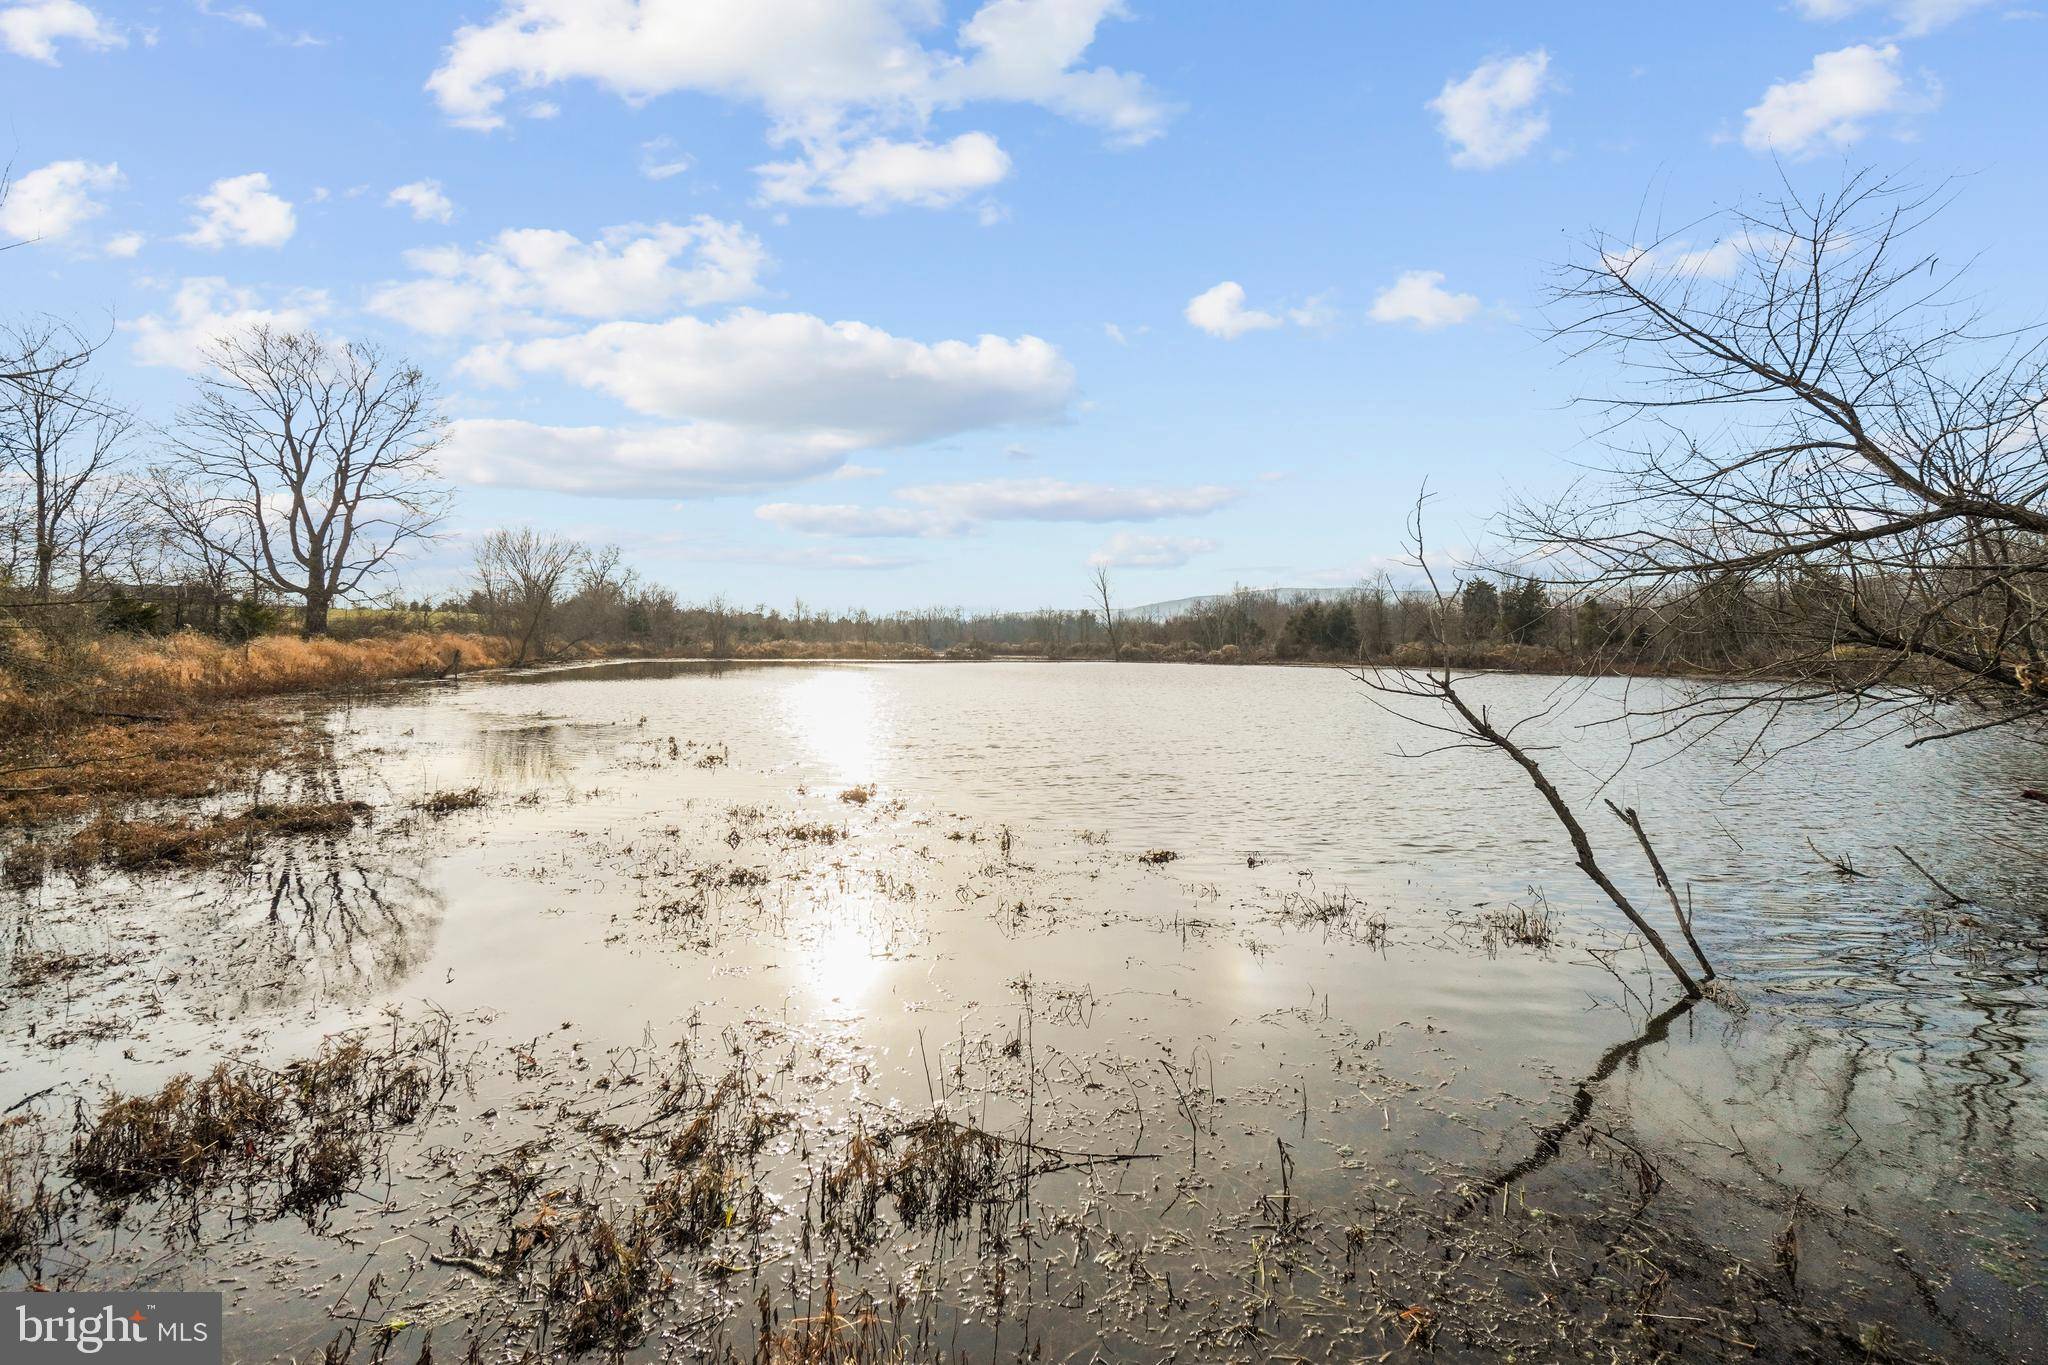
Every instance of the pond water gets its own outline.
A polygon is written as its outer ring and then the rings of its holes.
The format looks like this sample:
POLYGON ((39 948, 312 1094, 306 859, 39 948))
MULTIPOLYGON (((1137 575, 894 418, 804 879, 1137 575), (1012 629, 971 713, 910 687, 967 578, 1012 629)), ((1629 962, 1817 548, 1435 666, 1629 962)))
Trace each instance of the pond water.
POLYGON ((140 1094, 227 1057, 273 1070, 353 1028, 389 1041, 434 1020, 437 1101, 385 1134, 338 1204, 282 1211, 247 1185, 221 1201, 129 1194, 117 1223, 82 1207, 15 1281, 227 1290, 231 1359, 317 1358, 340 1331, 362 1358, 412 1359, 429 1334, 441 1359, 593 1346, 565 1305, 595 1282, 588 1216, 669 1228, 603 1345, 645 1359, 1349 1359, 1431 1351, 1443 1358, 2041 1358, 2046 1354, 2043 856, 2039 753, 1987 735, 1929 747, 1829 734, 1763 763, 1737 726, 1689 745, 1632 744, 1618 711, 1673 700, 1676 686, 1488 676, 1469 687, 1498 717, 1542 716, 1526 733, 1639 904, 1667 925, 1668 907, 1603 797, 1641 810, 1725 985, 1703 1004, 1682 1002, 1594 889, 1520 771, 1390 715, 1341 670, 1148 665, 614 663, 481 678, 308 711, 326 751, 225 802, 358 798, 375 809, 357 833, 266 844, 229 868, 43 883, 13 905, 0 1106, 41 1125, 17 1142, 56 1179, 106 1093, 140 1094), (650 1191, 679 1172, 698 1220, 686 1234, 650 1191), (727 1144, 707 1188, 704 1150, 676 1130, 695 1113, 727 1144), (72 964, 30 982, 26 961, 72 964))

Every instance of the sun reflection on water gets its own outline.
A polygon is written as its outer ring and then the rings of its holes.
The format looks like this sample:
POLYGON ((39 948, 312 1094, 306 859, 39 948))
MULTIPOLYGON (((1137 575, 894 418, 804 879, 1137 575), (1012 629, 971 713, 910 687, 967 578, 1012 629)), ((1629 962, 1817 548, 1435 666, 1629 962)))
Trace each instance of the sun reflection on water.
POLYGON ((834 668, 817 671, 784 693, 788 726, 812 759, 829 769, 833 779, 851 785, 876 779, 882 748, 878 730, 882 724, 873 677, 864 670, 834 668))
POLYGON ((876 941, 865 918, 854 907, 842 904, 836 914, 826 909, 826 917, 803 943, 800 960, 802 977, 818 1001, 849 1011, 859 1011, 868 1001, 890 961, 890 954, 876 941))

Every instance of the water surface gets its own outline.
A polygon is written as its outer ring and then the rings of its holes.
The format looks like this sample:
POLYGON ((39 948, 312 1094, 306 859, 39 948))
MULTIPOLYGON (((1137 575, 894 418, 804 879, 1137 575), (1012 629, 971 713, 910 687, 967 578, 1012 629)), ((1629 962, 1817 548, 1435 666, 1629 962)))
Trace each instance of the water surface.
MULTIPOLYGON (((1760 765, 1740 732, 1631 751, 1619 685, 1491 676, 1470 687, 1500 717, 1549 713, 1528 735, 1646 909, 1663 903, 1601 796, 1642 811, 1730 991, 1688 1010, 1574 868, 1561 831, 1510 764, 1403 723, 1340 670, 1067 664, 717 666, 627 662, 464 681, 314 713, 333 738, 328 763, 268 776, 253 797, 349 794, 379 807, 368 833, 271 847, 232 872, 44 886, 18 905, 14 951, 62 949, 109 964, 12 1000, 0 1100, 146 1089, 222 1055, 287 1059, 364 1020, 446 1011, 472 1051, 466 1087, 328 1227, 225 1220, 173 1252, 146 1230, 98 1241, 66 1263, 78 1282, 230 1287, 237 1353, 308 1356, 350 1320, 442 1324, 444 1350, 496 1291, 438 1263, 465 1214, 447 1198, 470 1152, 505 1149, 605 1077, 636 1086, 664 1048, 737 1059, 761 1094, 799 1117, 748 1178, 766 1214, 670 1264, 680 1282, 642 1356, 749 1355, 764 1286, 780 1323, 816 1318, 820 1282, 886 1305, 908 1354, 1348 1359, 1394 1349, 1479 1358, 1594 1342, 1623 1353, 1880 1352, 1999 1360, 2048 1351, 2043 1335, 2040 810, 2013 797, 2040 780, 2032 756, 1989 736, 1916 749, 1833 735, 1760 765), (836 1244, 808 1216, 825 1152, 934 1108, 1050 1152, 1118 1155, 1100 1165, 1060 1162, 994 1219, 836 1244), (1501 933, 1512 907, 1554 919, 1546 945, 1501 933), (480 807, 430 816, 415 801, 475 786, 480 807), (1898 850, 1970 899, 1953 905, 1898 850)), ((563 1142, 559 1178, 628 1199, 632 1152, 563 1142)))

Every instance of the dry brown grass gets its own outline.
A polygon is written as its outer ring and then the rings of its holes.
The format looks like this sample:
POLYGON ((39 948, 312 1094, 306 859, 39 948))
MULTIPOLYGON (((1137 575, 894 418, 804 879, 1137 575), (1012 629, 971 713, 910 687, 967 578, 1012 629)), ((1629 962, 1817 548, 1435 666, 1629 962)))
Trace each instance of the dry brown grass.
POLYGON ((298 692, 343 690, 396 679, 435 676, 510 663, 513 652, 508 642, 495 637, 437 632, 343 641, 270 635, 240 646, 189 631, 159 639, 110 637, 80 641, 53 640, 25 630, 9 635, 0 658, 0 733, 23 735, 60 726, 65 715, 83 718, 177 715, 218 702, 298 692))
POLYGON ((256 698, 297 693, 346 691, 406 678, 437 677, 511 662, 512 648, 499 638, 440 632, 343 641, 270 635, 241 647, 189 632, 160 639, 58 639, 18 630, 0 641, 0 826, 20 827, 83 814, 116 799, 187 799, 216 794, 280 759, 292 745, 312 738, 305 726, 246 704, 256 698))
POLYGON ((211 796, 239 785, 255 771, 287 760, 296 746, 313 743, 315 737, 289 717, 244 704, 225 706, 205 719, 184 718, 155 723, 102 720, 19 740, 6 749, 0 772, 0 827, 20 828, 84 814, 113 801, 187 799, 211 796))
POLYGON ((78 872, 97 866, 131 870, 208 866, 239 851, 251 850, 260 840, 279 836, 346 833, 371 810, 363 801, 296 804, 259 804, 231 817, 190 821, 120 820, 102 814, 73 833, 55 854, 56 863, 78 872))
POLYGON ((445 1033, 423 1025, 374 1050, 363 1033, 329 1039, 315 1056, 277 1069, 222 1062, 207 1076, 178 1075, 153 1095, 108 1095, 97 1116, 74 1139, 69 1172, 88 1192, 111 1204, 179 1195, 194 1197, 227 1186, 276 1194, 276 1212, 298 1213, 311 1221, 335 1207, 368 1170, 379 1135, 415 1123, 435 1096, 437 1056, 440 1086, 446 1089, 445 1033))

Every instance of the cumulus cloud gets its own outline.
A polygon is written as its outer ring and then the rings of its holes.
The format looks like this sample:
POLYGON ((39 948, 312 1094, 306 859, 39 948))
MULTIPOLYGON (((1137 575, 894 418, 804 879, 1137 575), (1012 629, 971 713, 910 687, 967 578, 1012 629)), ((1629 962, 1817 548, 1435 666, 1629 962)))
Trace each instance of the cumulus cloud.
POLYGON ((116 259, 131 259, 137 255, 148 240, 142 232, 130 231, 116 234, 105 241, 102 250, 106 256, 116 259))
POLYGON ((895 127, 921 132, 935 112, 984 101, 1026 102, 1100 129, 1114 145, 1138 145, 1160 134, 1171 112, 1138 75, 1082 63, 1102 21, 1122 13, 1121 0, 989 0, 960 26, 952 50, 924 41, 939 7, 907 0, 755 0, 745 5, 706 5, 693 0, 504 0, 495 18, 458 29, 426 86, 451 121, 477 130, 502 127, 507 94, 586 79, 632 102, 688 90, 758 105, 769 116, 772 140, 801 145, 804 158, 763 168, 770 184, 786 195, 805 186, 805 202, 852 202, 863 207, 948 200, 931 182, 988 177, 997 167, 992 142, 882 141, 853 185, 907 179, 920 190, 915 196, 842 198, 830 186, 834 157, 860 157, 870 138, 895 127))
POLYGON ((1795 0, 1795 8, 1805 18, 1823 21, 1839 20, 1872 10, 1882 11, 1899 25, 1903 36, 1921 36, 1954 22, 1977 10, 1988 7, 1993 0, 1795 0))
POLYGON ((1816 56, 1803 77, 1770 85, 1759 103, 1746 111, 1742 141, 1750 150, 1797 156, 1853 144, 1866 134, 1870 120, 1889 114, 1906 113, 1930 107, 1938 97, 1931 83, 1925 90, 1913 87, 1900 71, 1900 49, 1894 44, 1879 46, 1860 44, 1816 56))
POLYGON ((626 225, 607 229, 593 242, 553 229, 507 229, 472 251, 453 246, 415 249, 404 256, 419 278, 384 283, 373 291, 368 310, 432 335, 485 337, 558 328, 557 318, 622 318, 665 313, 677 307, 729 302, 754 294, 770 257, 759 239, 740 226, 701 215, 687 224, 626 225))
POLYGON ((68 160, 55 162, 20 176, 10 187, 4 200, 0 200, 0 244, 10 240, 61 239, 104 212, 105 206, 93 197, 94 193, 119 187, 125 179, 117 164, 68 160))
POLYGON ((0 48, 19 56, 51 65, 58 65, 57 42, 67 39, 89 49, 102 50, 126 45, 126 37, 78 0, 25 0, 0 7, 0 48))
POLYGON ((173 294, 167 311, 149 313, 120 326, 133 335, 132 349, 136 363, 195 371, 205 367, 205 353, 218 338, 262 326, 291 331, 308 329, 332 310, 324 290, 295 290, 268 301, 256 290, 231 286, 221 277, 184 278, 173 294))
POLYGON ((1475 295, 1451 292, 1442 286, 1446 276, 1440 271, 1413 270, 1402 273, 1395 282, 1376 296, 1370 311, 1371 318, 1378 323, 1411 324, 1426 331, 1467 321, 1480 310, 1480 301, 1475 295))
POLYGON ((896 491, 894 505, 805 504, 773 503, 756 508, 756 517, 788 530, 814 535, 895 538, 956 536, 990 521, 1079 522, 1148 521, 1210 513, 1239 499, 1241 490, 1225 486, 1124 486, 1045 479, 1002 479, 909 486, 896 491))
POLYGON ((1485 61, 1464 78, 1450 80, 1427 106, 1437 114, 1442 135, 1452 146, 1451 164, 1462 168, 1492 169, 1527 154, 1549 131, 1549 118, 1540 101, 1551 88, 1548 52, 1540 48, 1524 54, 1485 61))
POLYGON ((408 208, 416 221, 430 221, 446 224, 451 221, 456 208, 438 180, 424 179, 397 186, 389 193, 386 200, 387 206, 408 208))
POLYGON ((478 382, 515 382, 523 376, 546 373, 613 396, 637 412, 678 423, 649 429, 545 427, 523 422, 467 422, 455 447, 461 476, 471 481, 618 495, 703 494, 767 487, 837 473, 856 451, 909 445, 983 428, 1061 420, 1073 396, 1073 369, 1054 347, 1033 336, 925 343, 902 338, 864 324, 741 309, 713 323, 682 317, 656 324, 612 322, 580 334, 479 347, 461 368, 478 382))
POLYGON ((832 203, 872 213, 902 204, 936 208, 949 207, 970 194, 999 184, 1009 173, 1011 160, 990 134, 969 131, 943 143, 874 138, 849 149, 833 143, 814 143, 802 158, 758 166, 763 198, 769 202, 797 204, 832 203))
POLYGON ((179 239, 189 245, 215 250, 230 244, 279 248, 296 232, 296 214, 290 202, 272 193, 266 173, 258 172, 216 180, 205 194, 192 201, 198 212, 191 218, 191 230, 179 239))
POLYGON ((742 308, 713 323, 685 316, 658 323, 611 322, 574 336, 539 339, 505 347, 497 354, 508 372, 551 373, 610 395, 643 414, 844 433, 868 445, 903 445, 986 426, 1054 421, 1063 416, 1073 393, 1074 371, 1055 346, 1035 336, 917 342, 862 323, 742 308))
POLYGON ((1218 548, 1217 542, 1203 538, 1184 538, 1119 532, 1089 557, 1089 564, 1100 567, 1157 568, 1179 567, 1197 555, 1211 552, 1218 548))
POLYGON ((474 486, 551 490, 570 494, 631 497, 695 497, 756 491, 831 473, 855 444, 831 433, 777 432, 713 422, 640 429, 597 426, 557 427, 516 420, 464 419, 451 423, 439 459, 445 474, 474 486))
POLYGON ((1251 331, 1276 328, 1283 325, 1283 319, 1277 314, 1245 307, 1245 290, 1236 281, 1224 281, 1197 295, 1185 306, 1184 315, 1190 324, 1213 336, 1229 340, 1251 331))

